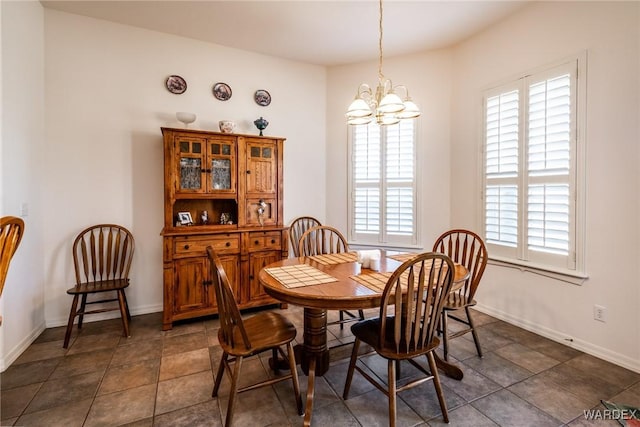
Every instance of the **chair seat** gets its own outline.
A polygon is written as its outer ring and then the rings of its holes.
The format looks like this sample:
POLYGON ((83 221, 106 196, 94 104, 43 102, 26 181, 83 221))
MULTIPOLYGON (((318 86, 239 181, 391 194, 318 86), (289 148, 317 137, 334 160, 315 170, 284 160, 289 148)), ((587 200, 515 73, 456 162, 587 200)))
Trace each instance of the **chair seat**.
POLYGON ((473 299, 469 300, 466 296, 457 292, 449 294, 444 303, 444 310, 455 310, 466 307, 476 305, 476 301, 473 299))
POLYGON ((117 279, 115 280, 107 280, 103 281, 89 282, 81 283, 73 287, 68 289, 66 292, 71 295, 91 293, 95 293, 113 291, 124 289, 129 286, 129 279, 117 279))
MULTIPOLYGON (((380 355, 388 359, 400 360, 401 359, 412 359, 418 356, 426 353, 439 346, 440 341, 437 337, 433 337, 432 341, 427 346, 404 353, 397 353, 395 347, 394 332, 392 328, 387 329, 384 343, 379 343, 380 325, 380 318, 371 318, 352 325, 351 330, 355 337, 374 348, 380 355)), ((387 325, 393 325, 392 317, 387 317, 387 325)))
POLYGON ((237 327, 234 332, 234 347, 224 339, 222 329, 219 330, 218 338, 221 346, 224 351, 231 355, 238 356, 247 356, 282 345, 286 344, 294 339, 297 331, 294 325, 286 318, 278 313, 267 312, 269 313, 261 313, 243 320, 244 326, 248 337, 251 344, 251 348, 246 348, 240 331, 237 327))

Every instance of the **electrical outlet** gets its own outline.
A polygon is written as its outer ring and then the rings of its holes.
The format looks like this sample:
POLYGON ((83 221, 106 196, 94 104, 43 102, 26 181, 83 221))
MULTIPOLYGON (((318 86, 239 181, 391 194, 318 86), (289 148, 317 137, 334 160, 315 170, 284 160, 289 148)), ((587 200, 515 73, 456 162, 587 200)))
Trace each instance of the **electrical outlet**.
POLYGON ((605 322, 606 322, 606 308, 602 306, 598 305, 594 305, 594 319, 598 321, 605 322))

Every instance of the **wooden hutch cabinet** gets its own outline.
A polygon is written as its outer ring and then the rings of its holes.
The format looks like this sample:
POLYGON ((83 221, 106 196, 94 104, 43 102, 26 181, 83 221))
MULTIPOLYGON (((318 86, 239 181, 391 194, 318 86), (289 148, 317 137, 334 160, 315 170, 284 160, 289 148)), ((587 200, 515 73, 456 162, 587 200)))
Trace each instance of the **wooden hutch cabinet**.
POLYGON ((284 138, 279 138, 182 129, 162 128, 164 143, 164 208, 163 249, 164 283, 163 330, 172 329, 172 322, 217 313, 215 294, 210 278, 209 264, 205 248, 210 245, 219 253, 241 309, 279 303, 265 294, 258 280, 258 272, 264 266, 288 256, 287 228, 283 226, 283 152, 284 138), (189 213, 194 223, 185 225, 181 219, 183 213, 189 213))

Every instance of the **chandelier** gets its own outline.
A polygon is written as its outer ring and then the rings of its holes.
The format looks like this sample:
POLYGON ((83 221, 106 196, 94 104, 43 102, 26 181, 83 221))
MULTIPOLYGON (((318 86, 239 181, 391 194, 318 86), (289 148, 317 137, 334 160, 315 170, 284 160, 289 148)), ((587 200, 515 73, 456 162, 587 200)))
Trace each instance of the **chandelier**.
POLYGON ((379 52, 378 75, 378 84, 374 95, 372 88, 364 82, 359 86, 354 100, 350 105, 346 114, 348 124, 355 125, 370 123, 374 118, 379 125, 390 125, 398 123, 401 119, 410 119, 420 116, 420 111, 418 107, 410 98, 406 86, 401 85, 393 86, 391 80, 386 78, 382 72, 383 54, 383 13, 382 0, 379 0, 379 52), (395 92, 403 88, 405 96, 404 100, 395 92))

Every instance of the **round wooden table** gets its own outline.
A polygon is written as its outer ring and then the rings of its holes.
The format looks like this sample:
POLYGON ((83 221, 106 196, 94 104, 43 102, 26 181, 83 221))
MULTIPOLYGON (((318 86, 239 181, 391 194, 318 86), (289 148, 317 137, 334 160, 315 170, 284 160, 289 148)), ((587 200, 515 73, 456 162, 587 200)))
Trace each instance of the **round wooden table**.
MULTIPOLYGON (((361 268, 361 264, 355 262, 345 262, 334 264, 327 264, 319 262, 310 257, 285 259, 269 265, 259 271, 259 280, 267 294, 281 301, 304 307, 304 328, 300 362, 303 371, 308 377, 308 381, 304 425, 309 427, 311 420, 316 375, 322 376, 329 370, 329 351, 327 345, 327 310, 354 310, 380 307, 382 294, 356 281, 351 277, 363 273, 376 273, 370 270, 361 268), (264 270, 281 267, 309 265, 337 280, 321 284, 293 287, 287 287, 264 270)), ((392 272, 403 263, 388 257, 398 253, 381 251, 380 267, 379 272, 392 272)), ((434 353, 438 367, 447 375, 456 379, 462 379, 463 373, 458 367, 441 359, 434 353)), ((465 267, 457 264, 453 282, 461 284, 468 278, 469 273, 465 267)))

